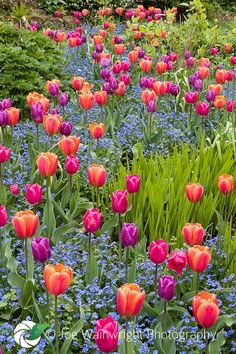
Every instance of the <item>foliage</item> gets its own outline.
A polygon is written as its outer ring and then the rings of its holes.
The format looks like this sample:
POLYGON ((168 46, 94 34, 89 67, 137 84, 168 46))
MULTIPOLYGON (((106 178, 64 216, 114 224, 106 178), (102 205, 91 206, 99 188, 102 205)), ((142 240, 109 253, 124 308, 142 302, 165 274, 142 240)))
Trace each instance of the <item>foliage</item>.
POLYGON ((19 30, 8 24, 0 24, 0 72, 1 76, 0 89, 0 98, 11 97, 14 104, 20 108, 25 108, 25 96, 31 91, 37 91, 39 87, 43 87, 46 81, 51 79, 58 78, 60 79, 66 76, 62 72, 63 61, 61 57, 61 53, 54 42, 40 33, 32 33, 25 29, 19 30))

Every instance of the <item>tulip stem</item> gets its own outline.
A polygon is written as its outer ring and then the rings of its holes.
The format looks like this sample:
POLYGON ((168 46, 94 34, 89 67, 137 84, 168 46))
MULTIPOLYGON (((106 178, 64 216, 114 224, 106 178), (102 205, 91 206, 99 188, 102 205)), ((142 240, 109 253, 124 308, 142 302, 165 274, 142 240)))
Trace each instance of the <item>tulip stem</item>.
POLYGON ((128 354, 128 348, 127 343, 128 345, 127 341, 128 327, 128 317, 126 318, 125 327, 125 354, 128 354))
POLYGON ((208 333, 206 330, 205 335, 205 354, 208 354, 208 333))
POLYGON ((126 247, 126 254, 125 269, 125 281, 127 284, 128 274, 128 266, 129 254, 130 250, 129 247, 126 247))
POLYGON ((49 239, 51 235, 49 233, 49 226, 50 214, 49 207, 50 191, 50 177, 47 177, 46 180, 46 197, 47 209, 48 213, 47 217, 48 217, 47 223, 46 227, 47 225, 47 235, 49 239))
POLYGON ((122 253, 122 249, 121 234, 121 224, 122 224, 121 220, 121 216, 122 215, 118 214, 118 230, 119 246, 119 253, 120 265, 121 267, 122 253))
POLYGON ((26 280, 28 280, 28 249, 27 238, 25 238, 24 241, 25 256, 26 266, 26 280))
POLYGON ((164 300, 164 330, 168 329, 166 328, 167 322, 167 302, 168 301, 164 300))
POLYGON ((97 208, 99 208, 100 204, 100 200, 99 191, 99 187, 96 187, 97 201, 97 208))
POLYGON ((90 259, 91 253, 91 233, 89 233, 88 238, 88 256, 90 259))
POLYGON ((0 182, 1 186, 3 184, 2 181, 3 183, 2 178, 2 165, 0 162, 0 182))
POLYGON ((135 223, 136 208, 134 207, 136 207, 135 202, 135 194, 137 193, 132 193, 132 222, 135 223))
POLYGON ((228 219, 227 216, 227 195, 225 195, 224 200, 224 218, 226 224, 228 219))
POLYGON ((57 296, 55 296, 55 328, 56 344, 56 353, 59 354, 59 340, 58 333, 59 335, 58 331, 59 327, 58 324, 57 309, 57 296))
POLYGON ((38 123, 34 124, 36 125, 36 148, 38 151, 39 145, 39 124, 38 123))
POLYGON ((68 178, 69 186, 70 196, 72 194, 73 182, 73 175, 69 174, 68 173, 68 178))
POLYGON ((157 307, 157 280, 158 266, 159 265, 155 264, 155 273, 154 278, 155 276, 154 280, 155 288, 155 310, 157 307))

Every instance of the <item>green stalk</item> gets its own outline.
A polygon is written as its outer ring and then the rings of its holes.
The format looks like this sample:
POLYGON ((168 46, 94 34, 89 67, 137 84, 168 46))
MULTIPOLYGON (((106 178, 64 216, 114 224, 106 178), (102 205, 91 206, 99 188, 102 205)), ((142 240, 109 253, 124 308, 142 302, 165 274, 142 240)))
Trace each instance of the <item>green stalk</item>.
POLYGON ((136 208, 135 201, 135 194, 137 193, 132 193, 132 222, 135 223, 136 208))
POLYGON ((128 317, 126 318, 125 327, 125 354, 129 354, 128 351, 128 344, 127 340, 128 328, 128 317))
POLYGON ((56 344, 56 353, 59 354, 59 327, 57 312, 57 296, 55 296, 55 306, 54 310, 55 316, 55 328, 56 344))
POLYGON ((28 280, 28 249, 27 238, 25 238, 24 241, 25 258, 26 262, 26 280, 28 280))
POLYGON ((89 233, 88 238, 88 256, 90 259, 91 253, 91 233, 89 233))
POLYGON ((155 270, 154 277, 155 291, 155 310, 157 307, 157 274, 158 266, 159 265, 155 264, 155 270))
POLYGON ((125 281, 127 284, 128 274, 128 266, 129 256, 130 248, 128 247, 126 247, 126 254, 125 269, 125 281))
POLYGON ((167 320, 167 302, 168 301, 164 300, 164 330, 166 330, 167 320))
POLYGON ((118 229, 119 245, 119 253, 120 265, 121 267, 122 254, 122 250, 121 235, 121 216, 122 215, 118 214, 118 229))

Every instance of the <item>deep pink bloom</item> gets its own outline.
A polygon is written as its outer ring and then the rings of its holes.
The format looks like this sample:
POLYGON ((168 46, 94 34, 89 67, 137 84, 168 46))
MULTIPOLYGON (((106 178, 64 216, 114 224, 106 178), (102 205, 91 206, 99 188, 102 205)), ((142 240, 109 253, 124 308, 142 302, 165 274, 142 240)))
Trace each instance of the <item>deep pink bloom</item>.
POLYGON ((18 195, 20 191, 18 184, 14 184, 10 185, 10 190, 11 194, 16 195, 18 195))
POLYGON ((7 222, 8 217, 6 207, 2 205, 0 205, 0 227, 6 226, 5 225, 7 222))
POLYGON ((152 262, 156 264, 160 264, 164 262, 166 258, 168 253, 169 245, 168 243, 164 242, 164 240, 160 239, 161 240, 153 241, 151 242, 149 248, 149 257, 152 262))
POLYGON ((83 218, 83 224, 87 232, 93 233, 94 232, 98 230, 99 230, 101 224, 102 216, 102 215, 97 208, 93 208, 87 210, 83 218))
POLYGON ((3 163, 9 160, 10 158, 11 153, 11 149, 9 148, 7 148, 0 144, 0 163, 3 163))
POLYGON ((128 204, 127 191, 122 190, 118 190, 112 194, 112 207, 113 211, 119 214, 122 214, 126 212, 128 208, 128 204))
POLYGON ((168 258, 168 267, 170 270, 174 270, 178 275, 179 276, 181 276, 183 269, 186 267, 187 263, 187 259, 186 252, 182 251, 172 251, 168 258))
POLYGON ((130 193, 135 193, 139 192, 140 188, 140 176, 136 174, 134 175, 130 175, 126 176, 126 188, 129 194, 130 193))
POLYGON ((119 332, 118 327, 118 322, 113 319, 113 318, 109 316, 104 319, 101 319, 96 322, 96 328, 95 335, 94 335, 96 343, 99 349, 100 350, 105 353, 109 353, 114 351, 117 347, 118 343, 119 332))
POLYGON ((198 92, 194 91, 196 92, 186 92, 184 96, 184 98, 186 102, 186 103, 190 104, 194 104, 198 99, 198 92))
POLYGON ((32 184, 26 184, 26 198, 29 203, 33 205, 41 203, 42 199, 42 186, 36 183, 32 184))
POLYGON ((48 238, 36 237, 38 238, 33 239, 31 242, 32 253, 35 261, 38 262, 44 262, 48 260, 50 258, 51 254, 50 242, 48 238))
POLYGON ((196 113, 202 116, 206 116, 208 115, 210 110, 210 106, 205 102, 198 102, 196 105, 196 113))
POLYGON ((71 155, 67 155, 66 158, 65 166, 66 170, 67 173, 73 175, 71 174, 75 174, 78 171, 79 167, 79 161, 77 156, 71 155))

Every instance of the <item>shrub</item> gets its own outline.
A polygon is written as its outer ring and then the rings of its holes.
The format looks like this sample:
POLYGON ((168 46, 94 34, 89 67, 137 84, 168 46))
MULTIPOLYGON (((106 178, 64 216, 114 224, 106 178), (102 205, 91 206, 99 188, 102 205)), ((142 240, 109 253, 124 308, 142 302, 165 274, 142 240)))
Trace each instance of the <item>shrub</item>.
POLYGON ((0 25, 0 73, 1 77, 0 84, 0 98, 10 97, 15 105, 23 110, 26 108, 25 97, 32 90, 41 91, 45 84, 46 80, 54 79, 55 78, 62 79, 64 75, 62 71, 63 62, 61 52, 53 41, 42 34, 38 32, 31 32, 25 29, 19 30, 10 25, 4 23, 0 25))

